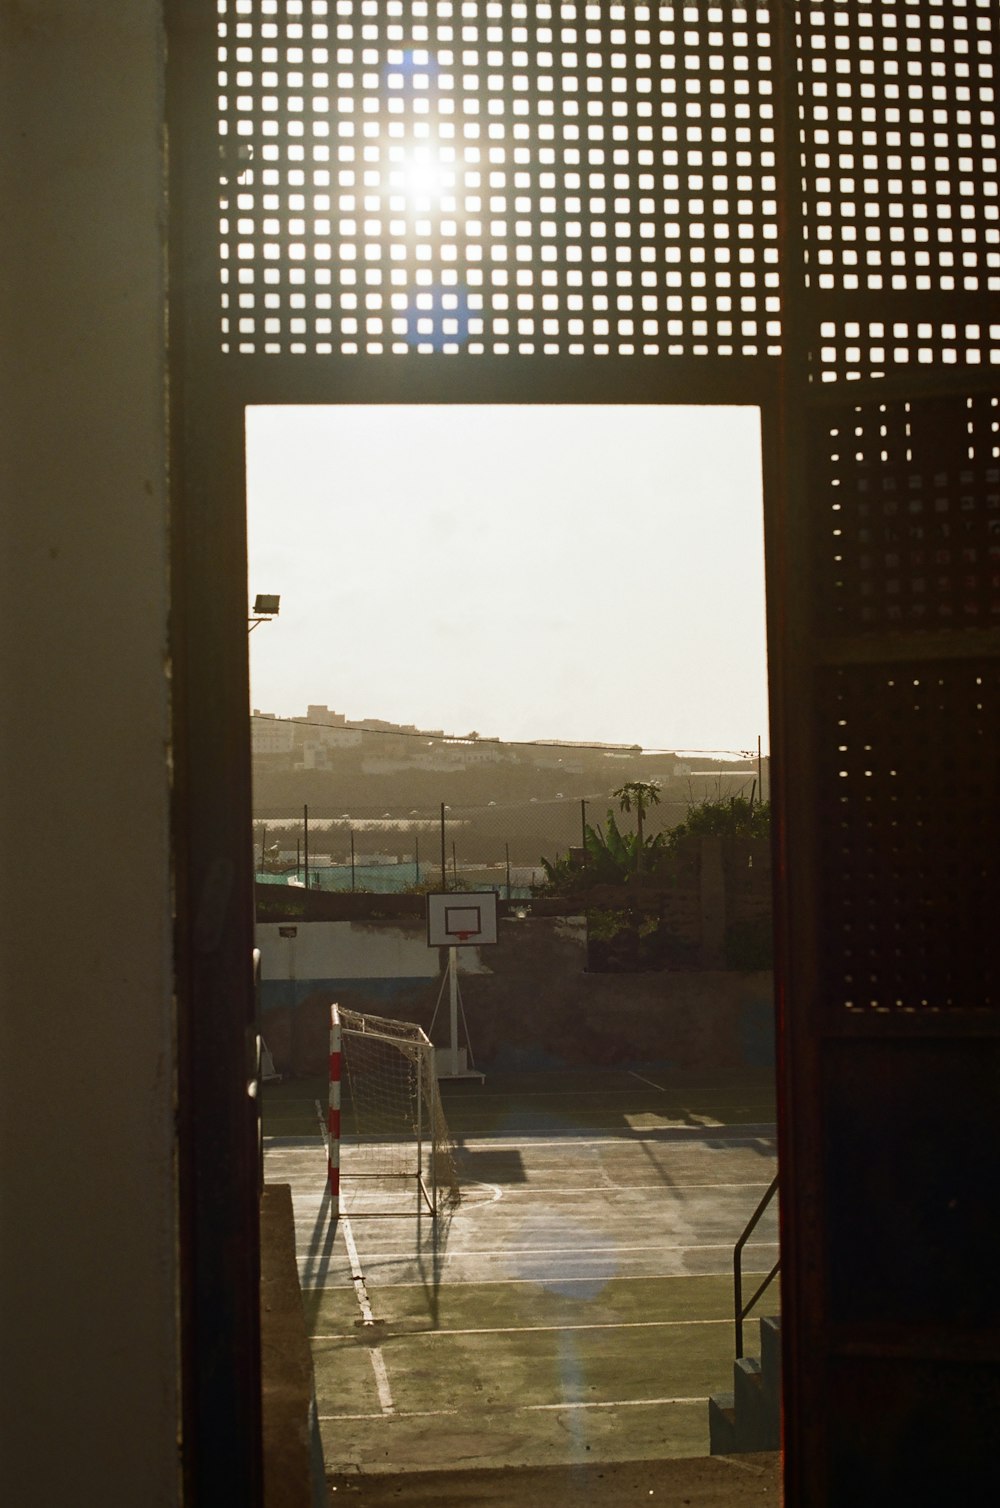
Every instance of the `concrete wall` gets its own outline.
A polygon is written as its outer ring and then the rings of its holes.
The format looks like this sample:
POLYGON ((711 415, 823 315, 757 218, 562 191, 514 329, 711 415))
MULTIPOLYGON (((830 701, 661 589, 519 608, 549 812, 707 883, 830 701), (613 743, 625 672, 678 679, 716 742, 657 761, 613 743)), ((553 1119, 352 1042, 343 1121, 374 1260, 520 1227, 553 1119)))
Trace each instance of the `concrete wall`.
POLYGON ((340 986, 354 987, 357 981, 365 981, 370 995, 391 998, 402 990, 439 976, 439 950, 427 947, 425 931, 380 923, 316 922, 300 923, 257 923, 256 942, 261 954, 260 999, 265 1018, 274 1008, 296 1004, 319 989, 335 995, 340 986))
POLYGON ((0 870, 3 1002, 0 1049, 0 1339, 4 1396, 0 1410, 0 1496, 19 1508, 178 1503, 171 927, 168 834, 168 716, 161 13, 154 0, 6 0, 0 7, 0 270, 0 494, 2 505, 0 680, 0 820, 5 858, 0 870), (47 860, 58 838, 60 863, 47 860))
MULTIPOLYGON (((480 1067, 519 1068, 657 1063, 683 1068, 770 1066, 774 1063, 773 981, 770 972, 674 971, 611 975, 586 972, 586 933, 583 918, 530 918, 501 920, 498 946, 459 949, 460 986, 475 1060, 480 1067)), ((298 923, 300 933, 317 925, 348 929, 328 935, 326 959, 336 974, 298 986, 293 999, 276 997, 264 1020, 264 1032, 279 1072, 322 1072, 327 1060, 329 1002, 418 1022, 429 1030, 442 979, 376 978, 342 972, 360 947, 371 949, 369 963, 392 956, 396 947, 423 944, 423 925, 413 923, 298 923), (339 958, 332 944, 340 938, 345 950, 339 958)), ((444 1003, 432 1036, 440 1045, 446 1041, 448 1007, 444 1003)))

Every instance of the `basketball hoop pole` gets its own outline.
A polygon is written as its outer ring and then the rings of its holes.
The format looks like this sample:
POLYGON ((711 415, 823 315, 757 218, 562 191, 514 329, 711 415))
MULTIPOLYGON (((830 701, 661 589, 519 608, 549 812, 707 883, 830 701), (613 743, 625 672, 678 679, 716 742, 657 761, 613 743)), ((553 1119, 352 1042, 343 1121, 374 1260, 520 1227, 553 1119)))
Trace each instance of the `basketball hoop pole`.
MULTIPOLYGON (((461 1007, 461 999, 458 976, 458 944, 449 944, 447 973, 443 979, 434 1016, 435 1020, 443 997, 445 981, 448 985, 449 995, 450 1039, 448 1048, 437 1048, 437 1079, 476 1079, 481 1083, 485 1081, 485 1075, 474 1068, 468 1067, 468 1053, 459 1045, 459 1014, 461 1007)), ((460 942, 467 934, 457 933, 460 942)), ((434 1023, 432 1018, 431 1031, 434 1023)))
POLYGON ((460 1070, 459 1053, 458 1008, 459 995, 458 986, 458 947, 452 944, 449 948, 449 995, 450 1017, 450 1050, 451 1054, 450 1075, 457 1075, 460 1070))
POLYGON ((460 1014, 468 1040, 468 1030, 459 982, 458 949, 463 945, 477 946, 497 943, 496 910, 496 893, 492 891, 461 893, 429 893, 427 897, 427 946, 448 949, 447 966, 442 973, 441 984, 429 1030, 431 1034, 447 988, 449 997, 450 1035, 449 1046, 436 1049, 436 1070, 439 1079, 476 1079, 482 1083, 486 1076, 470 1066, 471 1048, 461 1047, 459 1042, 460 1014))
MULTIPOLYGON (((450 1046, 448 1051, 449 1067, 446 1072, 438 1072, 438 1078, 473 1078, 483 1082, 485 1077, 481 1072, 467 1066, 467 1053, 459 1046, 459 1019, 460 997, 458 973, 458 945, 449 945, 448 975, 450 1019, 450 1046)), ((459 943, 465 940, 469 934, 458 933, 459 943)))

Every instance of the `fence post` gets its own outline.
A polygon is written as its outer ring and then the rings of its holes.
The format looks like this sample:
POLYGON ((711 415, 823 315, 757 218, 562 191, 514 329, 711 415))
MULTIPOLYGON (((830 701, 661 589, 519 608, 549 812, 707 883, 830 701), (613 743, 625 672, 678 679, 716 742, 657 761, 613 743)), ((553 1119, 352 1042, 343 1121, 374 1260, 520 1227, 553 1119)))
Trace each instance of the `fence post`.
POLYGON ((509 904, 511 897, 511 883, 510 860, 509 843, 505 843, 506 871, 506 898, 509 904))
POLYGON ((350 831, 351 859, 351 886, 352 894, 355 890, 355 836, 354 838, 353 827, 350 831))
POLYGON ((581 844, 585 852, 586 850, 587 816, 587 803, 586 799, 581 799, 581 844))
POLYGON ((443 801, 440 806, 440 838, 441 860, 441 883, 443 892, 447 890, 446 849, 445 814, 446 807, 443 801))

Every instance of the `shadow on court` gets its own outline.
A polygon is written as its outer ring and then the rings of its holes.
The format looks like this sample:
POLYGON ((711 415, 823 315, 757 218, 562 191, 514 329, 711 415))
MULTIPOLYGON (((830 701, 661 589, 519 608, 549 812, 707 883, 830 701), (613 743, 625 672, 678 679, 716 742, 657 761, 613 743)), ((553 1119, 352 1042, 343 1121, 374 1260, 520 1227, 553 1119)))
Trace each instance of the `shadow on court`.
MULTIPOLYGON (((412 1210, 371 1219, 348 1212, 333 1223, 325 1190, 325 1157, 313 1106, 323 1087, 307 1080, 269 1086, 265 1097, 266 1177, 292 1184, 298 1266, 313 1357, 320 1428, 327 1469, 339 1482, 460 1467, 486 1473, 504 1470, 591 1469, 708 1456, 708 1394, 724 1386, 732 1370, 732 1247, 775 1171, 773 1080, 763 1071, 685 1074, 647 1065, 632 1072, 490 1075, 484 1085, 442 1084, 445 1111, 457 1148, 462 1203, 433 1220, 412 1210)), ((759 1226, 744 1256, 747 1273, 766 1273, 778 1253, 774 1213, 759 1226)), ((764 1300, 770 1313, 778 1301, 774 1288, 764 1300)))

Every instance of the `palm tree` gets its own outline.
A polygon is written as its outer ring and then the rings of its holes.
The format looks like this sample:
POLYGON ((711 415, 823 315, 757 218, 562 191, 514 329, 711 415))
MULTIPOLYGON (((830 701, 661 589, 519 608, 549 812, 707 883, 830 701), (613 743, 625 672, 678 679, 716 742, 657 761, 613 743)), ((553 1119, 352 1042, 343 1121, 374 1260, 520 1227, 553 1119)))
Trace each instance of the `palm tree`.
POLYGON ((643 849, 643 825, 646 808, 659 803, 661 786, 659 781, 628 781, 611 793, 613 798, 618 800, 621 813, 630 813, 634 804, 637 818, 636 869, 638 873, 642 867, 643 849))

